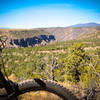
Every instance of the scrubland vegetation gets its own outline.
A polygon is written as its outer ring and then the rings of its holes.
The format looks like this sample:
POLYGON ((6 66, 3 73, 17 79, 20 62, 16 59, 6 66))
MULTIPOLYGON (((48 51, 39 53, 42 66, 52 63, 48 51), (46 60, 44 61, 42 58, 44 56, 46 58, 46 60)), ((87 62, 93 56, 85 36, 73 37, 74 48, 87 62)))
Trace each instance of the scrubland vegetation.
MULTIPOLYGON (((97 83, 100 87, 100 79, 98 75, 99 73, 100 75, 100 38, 94 37, 92 38, 87 39, 85 38, 77 40, 73 40, 64 42, 58 42, 54 43, 44 46, 33 47, 21 48, 7 48, 3 50, 4 61, 6 69, 8 76, 11 76, 13 73, 13 76, 14 80, 19 81, 25 80, 28 79, 36 78, 51 79, 60 83, 66 86, 68 85, 67 83, 69 82, 79 87, 85 88, 86 87, 90 88, 98 86, 97 85, 97 83), (53 69, 53 71, 51 71, 51 67, 54 66, 53 69), (64 84, 66 83, 67 85, 64 84), (51 74, 52 72, 52 76, 51 74)), ((22 95, 24 96, 19 97, 19 99, 24 100, 62 100, 52 94, 47 93, 38 91, 33 93, 33 92, 26 94, 22 95)), ((76 95, 80 95, 80 91, 77 91, 76 95)), ((73 91, 75 90, 71 88, 73 86, 69 86, 69 88, 73 91)))

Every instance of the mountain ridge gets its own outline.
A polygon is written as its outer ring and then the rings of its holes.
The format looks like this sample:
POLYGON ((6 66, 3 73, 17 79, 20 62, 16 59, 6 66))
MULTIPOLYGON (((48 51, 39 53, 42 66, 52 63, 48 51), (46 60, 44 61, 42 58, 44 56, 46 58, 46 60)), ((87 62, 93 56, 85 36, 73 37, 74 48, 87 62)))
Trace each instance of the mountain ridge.
MULTIPOLYGON (((18 28, 21 29, 39 29, 43 28, 41 29, 46 28, 61 28, 74 27, 91 27, 100 26, 100 23, 92 22, 88 22, 90 23, 80 23, 76 24, 63 27, 60 26, 56 27, 47 27, 35 28, 18 28)), ((17 28, 5 27, 0 27, 0 29, 19 29, 17 28)))
POLYGON ((100 24, 98 23, 91 22, 89 23, 85 23, 77 24, 69 26, 67 27, 91 27, 100 26, 100 24))

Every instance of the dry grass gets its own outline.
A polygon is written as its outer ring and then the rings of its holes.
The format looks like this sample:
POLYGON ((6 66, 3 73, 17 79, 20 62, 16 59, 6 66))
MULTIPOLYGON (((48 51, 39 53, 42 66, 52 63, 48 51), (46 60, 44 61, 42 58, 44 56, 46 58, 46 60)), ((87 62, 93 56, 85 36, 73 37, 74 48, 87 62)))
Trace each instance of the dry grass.
POLYGON ((51 93, 43 91, 39 92, 41 91, 36 91, 38 92, 32 92, 21 95, 18 100, 63 100, 61 98, 51 93))

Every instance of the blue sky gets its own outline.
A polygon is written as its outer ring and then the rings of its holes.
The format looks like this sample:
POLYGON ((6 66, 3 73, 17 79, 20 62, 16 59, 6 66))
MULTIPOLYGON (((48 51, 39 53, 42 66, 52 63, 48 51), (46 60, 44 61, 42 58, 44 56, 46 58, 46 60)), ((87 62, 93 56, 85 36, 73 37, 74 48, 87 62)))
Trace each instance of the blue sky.
POLYGON ((0 0, 0 27, 17 28, 28 28, 53 27, 65 27, 71 25, 80 23, 84 23, 93 22, 100 23, 100 8, 99 3, 100 5, 100 0, 0 0))

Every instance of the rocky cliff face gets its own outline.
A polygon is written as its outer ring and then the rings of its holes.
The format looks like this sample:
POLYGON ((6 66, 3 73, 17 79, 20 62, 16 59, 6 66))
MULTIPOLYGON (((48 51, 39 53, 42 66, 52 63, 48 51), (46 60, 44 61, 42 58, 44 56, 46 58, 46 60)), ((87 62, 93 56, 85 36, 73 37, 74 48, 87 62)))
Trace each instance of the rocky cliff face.
POLYGON ((50 42, 55 40, 55 39, 54 35, 41 35, 39 36, 30 37, 26 38, 16 39, 10 39, 9 44, 10 42, 10 47, 25 47, 32 46, 45 45, 48 43, 50 43, 50 42))

